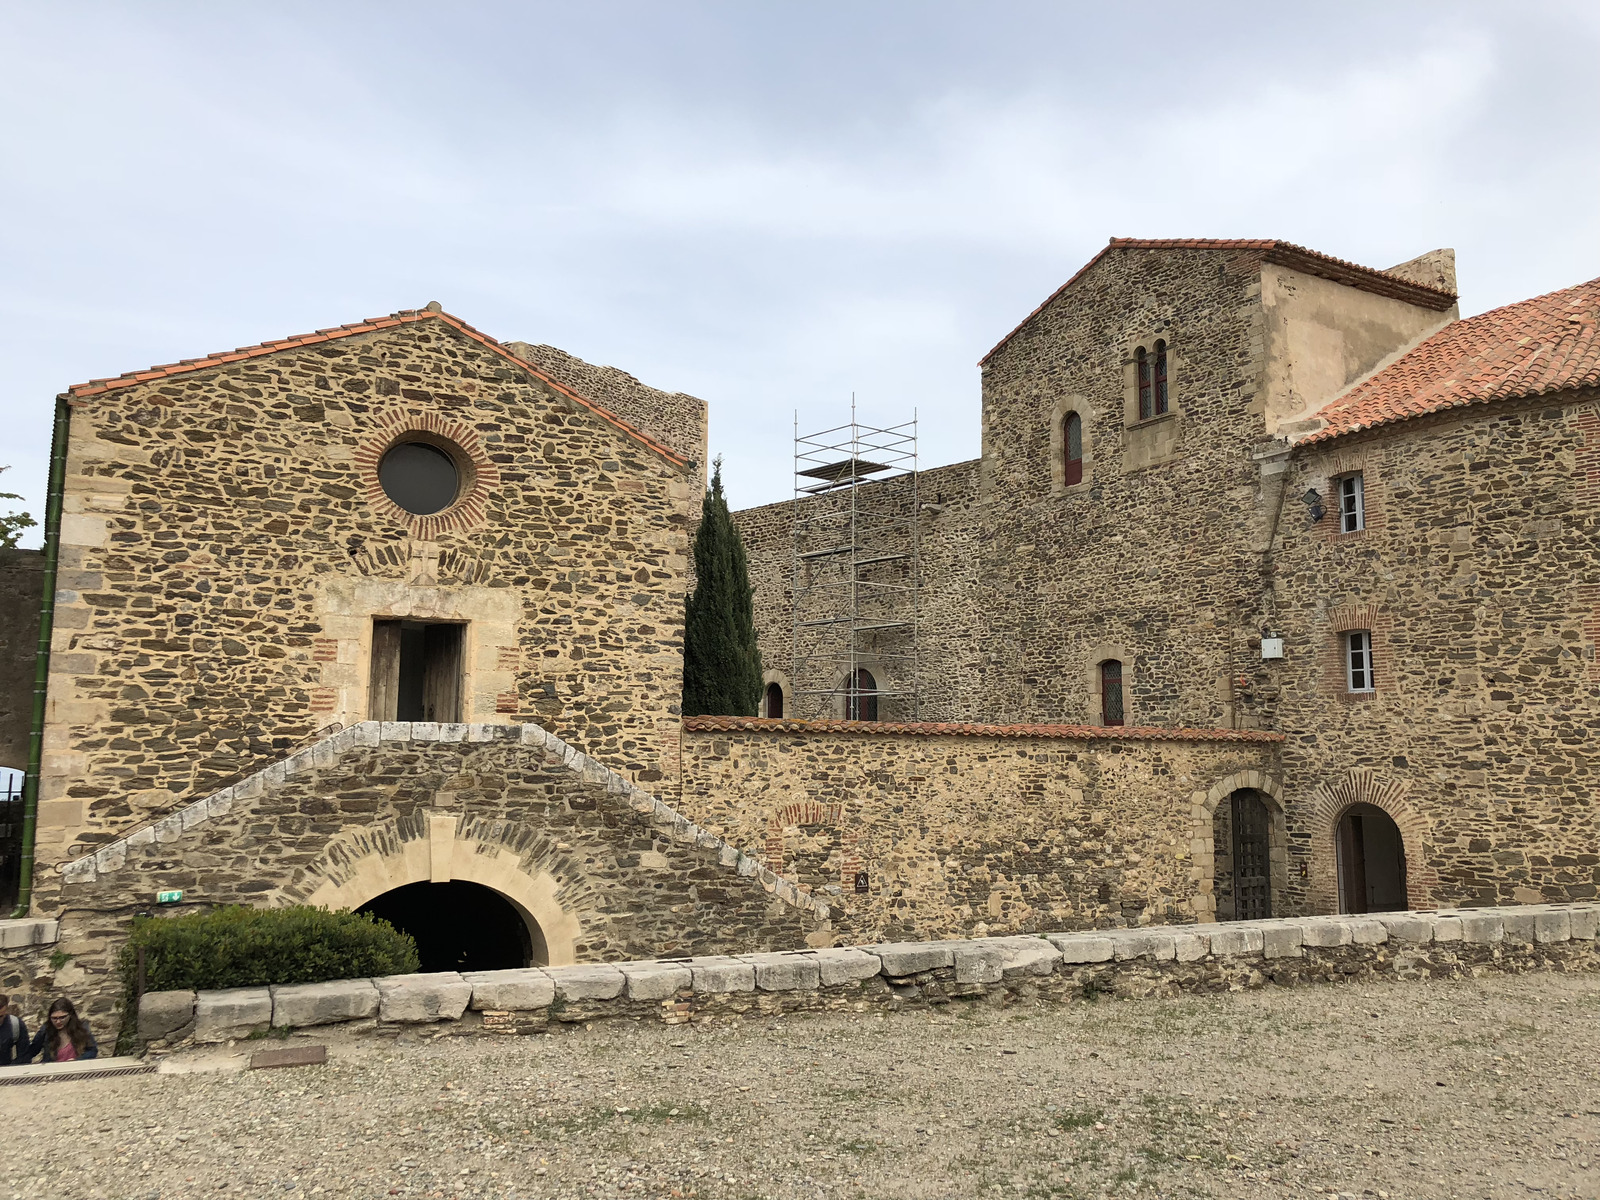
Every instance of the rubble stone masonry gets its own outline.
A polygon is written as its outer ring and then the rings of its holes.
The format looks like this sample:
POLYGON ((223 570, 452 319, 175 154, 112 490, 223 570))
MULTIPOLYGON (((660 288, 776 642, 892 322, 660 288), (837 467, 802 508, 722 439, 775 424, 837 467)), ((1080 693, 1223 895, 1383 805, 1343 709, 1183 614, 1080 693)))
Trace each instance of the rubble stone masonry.
MULTIPOLYGON (((1591 747, 1600 743, 1600 411, 1593 389, 1465 408, 1329 440, 1311 439, 1320 407, 1454 318, 1449 296, 1288 263, 1259 248, 1173 245, 1111 248, 1030 317, 983 361, 983 457, 923 473, 923 490, 954 496, 921 520, 921 719, 945 722, 1101 724, 1098 664, 1122 663, 1128 726, 1282 730, 1281 823, 1274 835, 1273 912, 1332 912, 1339 906, 1335 828, 1351 805, 1370 804, 1391 815, 1402 836, 1406 892, 1411 905, 1560 902, 1594 897, 1600 884, 1600 827, 1591 747), (1169 412, 1141 417, 1134 354, 1168 352, 1169 412), (1376 690, 1353 694, 1346 685, 1341 637, 1354 630, 1372 633, 1376 690), (1358 470, 1365 480, 1366 529, 1339 533, 1334 481, 1358 470), (1059 424, 1072 412, 1084 421, 1083 480, 1066 484, 1059 424), (1327 512, 1312 526, 1303 496, 1316 487, 1327 512), (1284 638, 1285 658, 1263 658, 1265 636, 1284 638)), ((737 514, 749 544, 766 665, 780 670, 790 659, 790 505, 737 514)), ((987 898, 948 874, 951 901, 933 922, 981 913, 987 898)), ((945 811, 927 819, 927 839, 960 838, 972 821, 945 811)), ((1135 781, 1103 807, 1152 819, 1135 781)), ((830 772, 848 779, 854 747, 813 777, 821 802, 830 772)), ((777 800, 751 789, 750 837, 777 800)), ((1006 791, 989 781, 970 792, 978 804, 1006 806, 1006 791)), ((1143 741, 1127 752, 1153 770, 1167 749, 1143 741)), ((894 814, 874 801, 861 817, 896 831, 894 814)), ((860 491, 863 506, 888 502, 897 483, 860 491)), ((731 745, 741 764, 777 756, 731 745)), ((1081 884, 1051 881, 1077 905, 1081 884)), ((1222 856, 1212 887, 1230 887, 1222 856)), ((1225 849, 1229 831, 1219 819, 1214 844, 1225 849)))
POLYGON ((42 880, 41 909, 62 913, 59 950, 73 961, 54 980, 108 1019, 118 991, 114 957, 132 914, 164 889, 182 890, 184 911, 212 905, 306 903, 353 909, 399 886, 461 880, 491 888, 510 900, 537 935, 536 962, 560 965, 597 960, 801 948, 827 926, 827 905, 801 893, 621 776, 537 726, 368 722, 355 725, 81 859, 42 880))
POLYGON ((372 621, 376 616, 466 623, 463 720, 538 721, 646 784, 675 767, 688 526, 695 486, 687 467, 577 402, 450 320, 422 313, 374 332, 332 338, 74 399, 69 447, 39 837, 40 862, 46 869, 249 771, 321 731, 367 719, 372 621), (375 472, 386 445, 409 432, 451 443, 465 477, 462 499, 437 517, 411 517, 385 498, 375 472))
POLYGON ((1594 670, 1600 576, 1600 507, 1585 495, 1586 421, 1593 421, 1597 399, 1592 391, 1565 398, 1504 402, 1490 410, 1457 411, 1296 451, 1273 576, 1278 629, 1286 639, 1286 659, 1270 664, 1273 724, 1287 733, 1283 764, 1290 793, 1303 799, 1290 823, 1292 852, 1313 864, 1304 899, 1317 911, 1333 906, 1333 823, 1349 800, 1364 800, 1387 810, 1405 835, 1411 903, 1513 904, 1591 898, 1600 893, 1600 779, 1593 749, 1600 744, 1600 681, 1594 670), (1362 471, 1369 510, 1383 513, 1363 534, 1340 534, 1333 511, 1315 526, 1295 497, 1352 471, 1362 471), (1354 698, 1346 690, 1339 634, 1351 628, 1373 631, 1376 691, 1354 698))
POLYGON ((1276 805, 1278 736, 1269 733, 1131 729, 1119 736, 1108 730, 913 726, 694 718, 685 723, 682 810, 701 825, 739 846, 765 848, 768 868, 826 900, 840 941, 854 942, 1207 920, 1214 916, 1211 817, 1216 805, 1239 788, 1257 789, 1276 805))

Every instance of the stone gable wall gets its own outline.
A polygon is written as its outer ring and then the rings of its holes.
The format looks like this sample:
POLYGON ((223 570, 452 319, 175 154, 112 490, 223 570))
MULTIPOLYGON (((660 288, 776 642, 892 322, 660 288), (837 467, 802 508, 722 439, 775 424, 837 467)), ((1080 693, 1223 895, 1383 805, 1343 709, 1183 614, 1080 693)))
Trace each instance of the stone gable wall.
POLYGON ((1592 748, 1600 743, 1600 681, 1594 676, 1596 587, 1600 582, 1600 507, 1584 495, 1585 424, 1597 411, 1593 392, 1566 399, 1507 402, 1306 447, 1295 453, 1287 491, 1294 498, 1348 471, 1362 470, 1369 501, 1384 517, 1362 534, 1339 534, 1333 509, 1314 527, 1298 500, 1285 512, 1275 564, 1275 594, 1287 658, 1268 667, 1277 696, 1268 718, 1289 735, 1283 758, 1291 793, 1305 799, 1290 823, 1295 853, 1313 863, 1311 878, 1294 884, 1323 906, 1336 899, 1331 871, 1333 828, 1347 804, 1374 796, 1406 833, 1413 903, 1506 904, 1593 898, 1600 886, 1600 778, 1592 748), (1346 628, 1371 628, 1377 661, 1375 694, 1357 699, 1346 693, 1337 633, 1346 628), (1371 776, 1362 789, 1342 786, 1352 769, 1371 776))
POLYGON ((31 726, 39 615, 43 590, 43 553, 30 550, 0 550, 0 767, 26 770, 31 726))
POLYGON ((1229 684, 1260 616, 1260 546, 1264 541, 1268 503, 1251 449, 1262 438, 1262 329, 1258 259, 1201 249, 1110 254, 1003 346, 984 366, 984 495, 991 507, 985 535, 986 633, 1007 684, 1004 720, 1100 723, 1095 667, 1102 657, 1121 658, 1130 725, 1253 726, 1257 715, 1229 684), (1139 423, 1133 387, 1132 348, 1168 343, 1171 412, 1139 423), (1052 460, 1060 441, 1051 433, 1065 400, 1083 417, 1089 446, 1083 485, 1056 488, 1052 460))
POLYGON ((688 523, 695 486, 683 470, 440 321, 424 321, 126 388, 75 407, 69 453, 39 846, 46 867, 241 775, 323 729, 367 718, 370 625, 375 615, 467 621, 465 719, 540 722, 645 783, 675 767, 688 523), (469 498, 440 518, 408 518, 382 497, 374 467, 387 440, 411 427, 451 437, 471 453, 469 498))
POLYGON ((837 876, 817 888, 843 941, 935 937, 1205 920, 1211 917, 1210 807, 1216 795, 1241 787, 1276 788, 1278 743, 1265 734, 1254 740, 1096 737, 909 734, 848 725, 703 731, 691 724, 684 736, 683 813, 739 846, 767 846, 767 867, 794 881, 822 865, 837 876), (866 872, 868 892, 854 890, 857 871, 866 872))
POLYGON ((619 368, 592 364, 553 346, 511 342, 504 347, 536 367, 539 371, 620 417, 668 447, 693 464, 692 473, 698 484, 693 497, 693 522, 697 523, 708 476, 708 417, 706 401, 682 392, 669 392, 649 386, 619 368))

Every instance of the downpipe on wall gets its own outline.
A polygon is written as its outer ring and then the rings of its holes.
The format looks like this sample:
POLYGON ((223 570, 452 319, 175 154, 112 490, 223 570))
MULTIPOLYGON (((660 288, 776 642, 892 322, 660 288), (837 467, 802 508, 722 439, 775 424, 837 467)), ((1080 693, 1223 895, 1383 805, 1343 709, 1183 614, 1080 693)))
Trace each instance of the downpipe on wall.
POLYGON ((45 512, 43 591, 39 616, 28 761, 24 787, 17 905, 10 915, 13 919, 26 916, 30 909, 45 719, 59 554, 60 529, 70 412, 66 396, 57 396, 45 512))

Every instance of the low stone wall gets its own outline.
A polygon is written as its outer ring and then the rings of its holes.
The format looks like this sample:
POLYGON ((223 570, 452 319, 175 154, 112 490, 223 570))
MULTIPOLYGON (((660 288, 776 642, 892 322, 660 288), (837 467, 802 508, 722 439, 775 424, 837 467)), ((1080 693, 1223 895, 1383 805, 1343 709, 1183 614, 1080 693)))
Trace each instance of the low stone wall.
POLYGON ((458 974, 451 972, 277 987, 147 993, 139 1010, 139 1037, 155 1050, 229 1041, 274 1030, 348 1024, 368 1029, 428 1023, 447 1033, 536 1033, 563 1024, 618 1017, 675 1024, 729 1017, 823 1011, 885 1010, 971 999, 1064 1001, 1101 995, 1135 997, 1361 979, 1426 979, 1536 970, 1585 971, 1600 969, 1596 940, 1600 904, 1415 912, 908 943, 458 974))

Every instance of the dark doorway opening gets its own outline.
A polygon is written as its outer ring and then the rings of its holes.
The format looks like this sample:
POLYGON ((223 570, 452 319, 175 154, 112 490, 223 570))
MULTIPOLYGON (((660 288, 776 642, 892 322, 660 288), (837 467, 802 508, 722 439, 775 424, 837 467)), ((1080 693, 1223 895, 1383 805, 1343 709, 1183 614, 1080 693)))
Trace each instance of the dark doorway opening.
POLYGON ((769 718, 782 718, 784 714, 784 699, 781 685, 776 682, 767 683, 765 691, 765 715, 769 718))
POLYGON ((848 677, 845 701, 845 720, 876 722, 879 718, 879 705, 878 686, 874 674, 865 668, 859 668, 848 677))
POLYGON ((1234 906, 1234 920, 1257 920, 1271 917, 1270 842, 1270 811, 1259 793, 1247 789, 1234 792, 1231 799, 1232 851, 1234 906))
POLYGON ((371 716, 374 720, 458 723, 461 718, 461 705, 464 629, 463 624, 381 619, 374 621, 371 667, 371 716))
POLYGON ((1357 803, 1344 813, 1337 826, 1337 844, 1340 911, 1346 913, 1401 911, 1408 907, 1405 854, 1403 840, 1396 824, 1387 813, 1373 805, 1357 803))
POLYGON ((441 883, 415 883, 384 893, 358 910, 375 915, 414 937, 423 971, 474 971, 508 969, 547 964, 548 956, 542 933, 503 895, 487 887, 464 880, 441 883))

